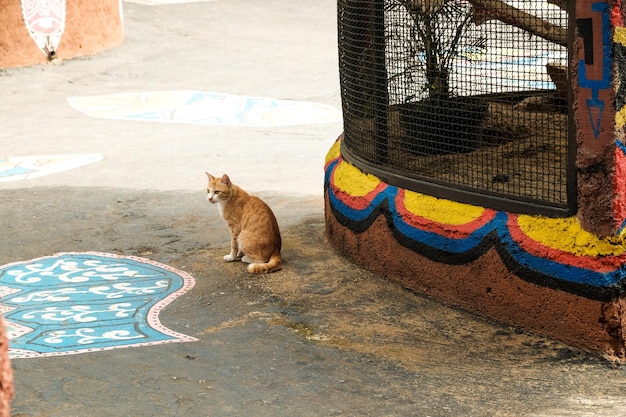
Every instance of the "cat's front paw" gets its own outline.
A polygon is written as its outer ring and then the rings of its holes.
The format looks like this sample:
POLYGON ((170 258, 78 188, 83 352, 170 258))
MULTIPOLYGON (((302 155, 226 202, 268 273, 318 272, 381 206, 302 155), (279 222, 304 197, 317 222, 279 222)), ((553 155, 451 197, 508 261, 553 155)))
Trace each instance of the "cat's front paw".
POLYGON ((223 257, 224 261, 228 262, 232 262, 236 260, 236 259, 233 255, 229 254, 228 254, 223 257))

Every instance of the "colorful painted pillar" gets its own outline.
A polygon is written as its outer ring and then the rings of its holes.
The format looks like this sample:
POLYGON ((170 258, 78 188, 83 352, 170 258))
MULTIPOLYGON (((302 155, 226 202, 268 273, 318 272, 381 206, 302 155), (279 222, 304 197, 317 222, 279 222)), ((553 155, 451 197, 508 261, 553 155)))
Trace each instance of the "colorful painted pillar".
POLYGON ((578 214, 564 218, 554 218, 500 211, 438 198, 389 184, 344 160, 340 138, 328 152, 325 168, 325 219, 328 240, 335 250, 368 270, 442 302, 477 314, 544 334, 626 364, 626 47, 625 8, 620 1, 577 0, 571 21, 576 27, 571 49, 570 74, 573 104, 573 120, 577 146, 571 156, 576 158, 578 197, 578 214))
POLYGON ((574 122, 576 126, 577 151, 576 160, 578 187, 578 218, 585 229, 600 236, 613 236, 622 234, 626 225, 626 151, 624 129, 626 121, 626 35, 624 24, 624 8, 621 1, 577 0, 576 5, 576 32, 570 69, 574 99, 574 122))

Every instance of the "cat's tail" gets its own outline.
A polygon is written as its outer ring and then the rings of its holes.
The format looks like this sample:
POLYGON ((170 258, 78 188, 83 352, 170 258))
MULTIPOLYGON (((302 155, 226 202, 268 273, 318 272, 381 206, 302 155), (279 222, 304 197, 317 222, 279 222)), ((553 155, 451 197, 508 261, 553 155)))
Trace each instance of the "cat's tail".
POLYGON ((248 264, 247 269, 249 273, 258 274, 274 272, 282 269, 282 262, 280 254, 276 253, 276 254, 272 255, 267 263, 252 263, 248 264))

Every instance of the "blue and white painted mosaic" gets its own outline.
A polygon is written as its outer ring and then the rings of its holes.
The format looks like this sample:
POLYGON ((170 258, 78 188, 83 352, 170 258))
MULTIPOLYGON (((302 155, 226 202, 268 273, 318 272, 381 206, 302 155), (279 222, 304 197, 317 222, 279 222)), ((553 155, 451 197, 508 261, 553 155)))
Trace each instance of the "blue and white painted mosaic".
POLYGON ((30 156, 0 157, 0 182, 4 182, 31 179, 55 173, 69 170, 81 167, 104 159, 100 154, 77 154, 75 155, 44 155, 30 156))
POLYGON ((319 103, 285 100, 262 97, 255 97, 191 90, 173 90, 169 91, 158 91, 123 93, 98 96, 68 97, 68 103, 77 110, 91 117, 96 118, 140 121, 246 127, 271 127, 342 122, 342 112, 336 107, 319 103))
POLYGON ((164 307, 193 287, 195 283, 192 275, 146 259, 92 252, 82 253, 65 253, 0 267, 0 308, 6 321, 10 345, 9 357, 13 358, 36 357, 79 353, 109 349, 173 342, 195 341, 195 338, 178 333, 160 324, 159 313, 164 307))

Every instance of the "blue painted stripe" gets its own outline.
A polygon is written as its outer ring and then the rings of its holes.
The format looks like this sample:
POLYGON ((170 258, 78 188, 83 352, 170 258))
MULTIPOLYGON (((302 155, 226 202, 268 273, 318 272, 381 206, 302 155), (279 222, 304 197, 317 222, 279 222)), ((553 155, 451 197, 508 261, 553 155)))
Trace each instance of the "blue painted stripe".
POLYGON ((334 208, 347 218, 348 218, 357 222, 363 221, 369 218, 372 214, 384 201, 387 197, 387 191, 390 187, 388 186, 386 189, 381 191, 364 210, 355 209, 343 203, 335 194, 331 186, 328 188, 329 199, 334 208))
MULTIPOLYGON (((388 204, 394 227, 400 234, 417 243, 425 245, 441 251, 458 254, 466 253, 478 247, 490 233, 496 230, 501 247, 515 263, 526 269, 565 282, 588 285, 599 288, 604 288, 619 284, 626 275, 626 265, 605 273, 583 268, 536 256, 529 253, 513 240, 507 225, 508 216, 506 212, 498 211, 495 217, 465 238, 449 238, 433 232, 422 230, 405 222, 398 211, 395 202, 398 189, 388 185, 372 202, 366 210, 356 210, 346 205, 337 198, 329 186, 329 196, 330 202, 337 211, 350 220, 357 222, 364 221, 387 199, 388 204)), ((330 178, 330 173, 335 166, 335 162, 328 166, 326 174, 327 184, 330 178)))
POLYGON ((399 232, 405 236, 416 241, 430 246, 439 250, 455 253, 464 253, 476 248, 495 227, 499 213, 491 220, 473 232, 467 238, 449 238, 436 233, 419 229, 403 221, 395 205, 395 198, 389 201, 390 208, 393 218, 394 225, 399 232))
POLYGON ((328 190, 329 199, 334 208, 345 217, 358 222, 366 220, 384 201, 387 197, 388 189, 393 187, 388 186, 377 195, 367 207, 366 209, 362 210, 355 209, 343 203, 336 195, 330 185, 330 180, 332 173, 340 161, 337 159, 329 164, 325 173, 325 183, 329 185, 328 190))
POLYGON ((524 250, 511 236, 507 227, 502 228, 498 228, 500 242, 512 259, 520 265, 530 270, 568 282, 591 285, 597 287, 606 287, 617 284, 622 279, 624 271, 623 267, 617 269, 608 273, 604 273, 571 265, 532 255, 524 250))

